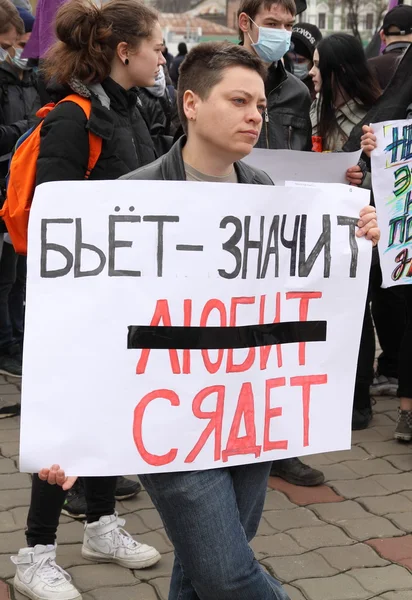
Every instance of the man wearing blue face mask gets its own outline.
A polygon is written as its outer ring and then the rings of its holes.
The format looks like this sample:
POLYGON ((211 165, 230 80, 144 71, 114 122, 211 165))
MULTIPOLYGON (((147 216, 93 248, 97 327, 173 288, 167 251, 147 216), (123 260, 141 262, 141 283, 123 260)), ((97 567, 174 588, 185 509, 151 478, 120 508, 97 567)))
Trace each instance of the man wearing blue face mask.
POLYGON ((258 55, 264 62, 270 65, 265 88, 268 103, 261 135, 257 147, 273 149, 311 150, 311 127, 309 113, 311 101, 307 88, 299 79, 286 72, 282 59, 291 47, 291 38, 297 10, 295 0, 242 0, 238 13, 239 31, 241 42, 247 50, 258 55))
MULTIPOLYGON (((271 149, 311 150, 311 137, 312 133, 309 113, 311 102, 310 94, 305 84, 296 77, 286 71, 282 59, 290 49, 292 32, 297 11, 295 0, 242 0, 238 13, 239 34, 241 42, 248 51, 259 56, 269 66, 265 89, 267 102, 261 134, 256 147, 271 149)), ((304 464, 297 458, 275 461, 272 466, 271 475, 280 477, 292 484, 306 486, 316 486, 325 482, 323 473, 304 464)), ((299 13, 306 9, 305 3, 300 2, 299 13)))

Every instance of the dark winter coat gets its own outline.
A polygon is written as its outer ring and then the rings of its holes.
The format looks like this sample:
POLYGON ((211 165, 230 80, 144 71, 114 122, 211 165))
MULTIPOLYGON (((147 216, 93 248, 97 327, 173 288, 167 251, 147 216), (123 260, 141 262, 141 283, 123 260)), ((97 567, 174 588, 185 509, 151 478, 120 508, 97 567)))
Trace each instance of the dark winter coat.
POLYGON ((25 133, 33 124, 32 116, 40 107, 40 101, 37 94, 36 79, 34 73, 30 70, 23 71, 23 76, 21 80, 19 77, 19 71, 13 65, 5 61, 0 64, 0 177, 4 177, 7 173, 10 155, 19 137, 25 133))
MULTIPOLYGON (((177 181, 186 181, 186 174, 182 154, 182 150, 186 142, 185 135, 177 141, 169 152, 151 164, 125 175, 120 179, 137 180, 154 180, 177 181)), ((265 173, 240 161, 235 163, 235 168, 238 178, 239 183, 248 184, 273 185, 272 179, 265 173)))
POLYGON ((311 143, 312 129, 310 115, 311 98, 308 90, 304 83, 294 76, 286 71, 281 61, 270 66, 266 83, 267 110, 264 116, 261 135, 256 146, 257 148, 276 149, 311 150, 311 143))
POLYGON ((179 76, 179 70, 181 65, 183 61, 186 57, 186 55, 181 55, 179 54, 174 58, 169 70, 170 76, 175 87, 177 87, 179 76))
POLYGON ((371 70, 375 75, 382 90, 386 88, 398 66, 402 57, 411 44, 408 42, 396 42, 388 45, 382 55, 369 59, 368 64, 371 70))
POLYGON ((89 158, 89 147, 88 128, 103 139, 102 153, 90 176, 90 180, 101 180, 116 179, 125 174, 155 160, 157 156, 148 127, 138 107, 139 103, 136 91, 126 91, 109 77, 101 85, 75 88, 83 95, 91 94, 92 112, 89 122, 82 109, 74 103, 68 102, 56 107, 46 118, 42 127, 40 152, 37 164, 37 174, 36 185, 51 181, 84 180, 89 158))

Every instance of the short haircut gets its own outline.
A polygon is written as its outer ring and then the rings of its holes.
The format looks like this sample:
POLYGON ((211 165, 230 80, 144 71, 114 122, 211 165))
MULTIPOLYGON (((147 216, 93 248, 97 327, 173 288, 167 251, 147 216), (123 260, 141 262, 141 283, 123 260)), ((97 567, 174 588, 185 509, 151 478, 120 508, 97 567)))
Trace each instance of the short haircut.
POLYGON ((178 110, 181 123, 185 132, 187 132, 187 119, 184 112, 183 99, 185 92, 190 90, 197 94, 202 100, 206 100, 214 87, 222 81, 226 69, 234 67, 243 67, 256 72, 265 81, 268 69, 257 55, 252 54, 242 47, 228 42, 206 42, 198 45, 191 50, 182 63, 179 73, 178 94, 178 110))
MULTIPOLYGON (((281 7, 286 11, 291 13, 292 17, 296 15, 296 7, 295 0, 241 0, 240 6, 238 12, 238 19, 240 14, 244 13, 254 20, 262 6, 265 10, 270 10, 272 6, 276 4, 281 7)), ((239 38, 243 43, 244 37, 244 33, 239 27, 239 38)))
POLYGON ((9 32, 14 27, 19 36, 24 35, 25 31, 24 23, 19 14, 16 7, 12 3, 10 0, 0 0, 0 34, 5 34, 9 32))

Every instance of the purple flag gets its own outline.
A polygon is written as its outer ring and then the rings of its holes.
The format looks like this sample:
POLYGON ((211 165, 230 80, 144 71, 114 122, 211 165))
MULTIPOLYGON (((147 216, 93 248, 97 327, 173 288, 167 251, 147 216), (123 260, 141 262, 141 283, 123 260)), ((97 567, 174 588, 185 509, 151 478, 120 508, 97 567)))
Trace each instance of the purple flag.
POLYGON ((25 58, 43 58, 47 51, 56 40, 54 28, 54 22, 56 14, 61 5, 68 0, 39 0, 37 5, 36 14, 33 30, 30 38, 26 46, 22 55, 25 58))

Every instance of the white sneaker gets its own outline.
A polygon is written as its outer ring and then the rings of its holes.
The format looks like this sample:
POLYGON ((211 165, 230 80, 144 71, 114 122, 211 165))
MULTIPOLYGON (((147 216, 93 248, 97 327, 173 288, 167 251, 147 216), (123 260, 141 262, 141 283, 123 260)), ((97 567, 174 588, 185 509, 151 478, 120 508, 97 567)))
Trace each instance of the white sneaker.
POLYGON ((118 517, 117 512, 113 515, 100 517, 100 521, 85 525, 85 530, 82 551, 82 556, 87 559, 100 562, 112 562, 130 569, 141 569, 149 567, 157 563, 161 557, 158 551, 154 548, 144 544, 141 544, 134 540, 131 535, 121 528, 126 524, 124 520, 118 517))
POLYGON ((11 560, 17 567, 14 582, 14 586, 16 590, 25 596, 33 600, 81 600, 81 596, 77 589, 70 583, 71 579, 70 575, 55 563, 56 553, 56 546, 50 545, 46 546, 42 545, 37 545, 33 548, 26 548, 20 549, 17 556, 12 556, 11 560))

